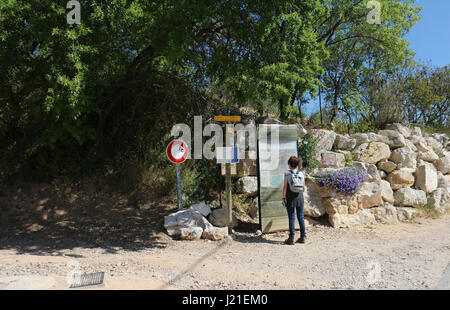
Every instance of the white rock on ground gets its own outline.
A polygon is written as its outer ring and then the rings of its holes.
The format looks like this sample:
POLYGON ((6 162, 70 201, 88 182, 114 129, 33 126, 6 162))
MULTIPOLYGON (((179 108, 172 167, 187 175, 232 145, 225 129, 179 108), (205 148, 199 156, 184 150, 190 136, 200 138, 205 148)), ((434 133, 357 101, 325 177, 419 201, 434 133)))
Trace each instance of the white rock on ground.
POLYGON ((237 182, 237 191, 248 196, 256 196, 258 193, 257 177, 255 176, 248 176, 240 178, 237 182))
MULTIPOLYGON (((209 217, 209 220, 212 225, 219 227, 226 227, 228 219, 227 210, 226 208, 217 208, 219 209, 214 209, 209 217)), ((237 220, 233 213, 232 220, 233 227, 235 227, 237 223, 237 220)))
POLYGON ((436 171, 431 168, 427 165, 422 165, 417 168, 415 175, 415 188, 419 188, 427 193, 430 193, 437 189, 438 184, 438 180, 436 171))
POLYGON ((209 225, 204 229, 202 234, 202 238, 211 240, 215 241, 224 239, 228 237, 228 227, 215 227, 211 225, 209 225))
POLYGON ((421 190, 417 190, 410 188, 402 188, 394 192, 395 205, 400 206, 409 206, 414 207, 423 206, 427 204, 427 198, 425 192, 421 190))
POLYGON ((189 209, 185 210, 182 210, 171 214, 165 217, 164 227, 166 228, 169 235, 172 236, 179 236, 183 239, 192 240, 196 239, 200 239, 204 228, 210 224, 202 214, 196 211, 189 209))
POLYGON ((195 204, 190 207, 190 209, 191 209, 198 212, 204 216, 204 217, 208 216, 211 212, 211 210, 210 206, 204 203, 205 202, 202 202, 195 204))
POLYGON ((226 231, 218 227, 212 226, 200 212, 190 209, 182 210, 171 214, 165 217, 165 221, 164 226, 170 236, 178 236, 184 240, 197 240, 203 237, 204 238, 212 240, 219 240, 226 237, 229 233, 226 227, 226 231))

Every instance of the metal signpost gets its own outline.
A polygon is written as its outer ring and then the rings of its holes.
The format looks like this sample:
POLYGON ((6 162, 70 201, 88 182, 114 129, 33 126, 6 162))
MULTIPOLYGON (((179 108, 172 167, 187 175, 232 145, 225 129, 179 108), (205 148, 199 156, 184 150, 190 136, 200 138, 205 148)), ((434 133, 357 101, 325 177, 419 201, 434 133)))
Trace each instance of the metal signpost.
POLYGON ((188 149, 187 144, 175 137, 175 140, 171 141, 168 145, 166 149, 166 153, 170 161, 176 165, 177 181, 177 185, 178 207, 181 211, 183 207, 182 204, 182 194, 181 181, 180 164, 184 162, 188 155, 188 149))
MULTIPOLYGON (((238 163, 238 148, 235 146, 230 146, 226 147, 216 147, 216 155, 217 163, 225 163, 225 176, 226 192, 228 228, 230 234, 232 230, 232 207, 231 172, 231 163, 238 163)), ((221 116, 215 116, 214 119, 217 122, 226 122, 227 124, 240 121, 240 116, 230 116, 229 110, 225 113, 229 115, 221 116)), ((226 135, 234 135, 234 128, 226 126, 226 135)))

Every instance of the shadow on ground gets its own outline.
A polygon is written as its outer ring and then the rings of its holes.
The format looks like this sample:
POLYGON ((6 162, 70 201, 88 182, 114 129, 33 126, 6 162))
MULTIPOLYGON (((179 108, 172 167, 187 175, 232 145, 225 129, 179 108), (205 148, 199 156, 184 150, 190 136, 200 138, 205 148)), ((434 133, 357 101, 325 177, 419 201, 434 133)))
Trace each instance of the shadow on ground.
POLYGON ((154 203, 146 202, 140 205, 104 185, 100 188, 92 185, 90 189, 58 191, 53 185, 31 184, 22 184, 11 189, 1 185, 0 192, 0 249, 14 249, 20 254, 26 253, 37 255, 43 255, 77 247, 84 248, 101 248, 107 253, 114 253, 119 249, 135 251, 148 248, 158 248, 165 247, 171 240, 163 231, 164 216, 174 211, 176 205, 159 201, 154 203))

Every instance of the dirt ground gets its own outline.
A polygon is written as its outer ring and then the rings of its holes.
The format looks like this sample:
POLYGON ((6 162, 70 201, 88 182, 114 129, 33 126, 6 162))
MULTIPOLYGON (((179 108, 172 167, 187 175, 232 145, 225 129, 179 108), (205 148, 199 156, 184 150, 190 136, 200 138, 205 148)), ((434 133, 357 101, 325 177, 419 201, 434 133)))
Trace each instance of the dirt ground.
POLYGON ((86 289, 433 289, 439 283, 450 260, 450 214, 437 219, 418 219, 411 223, 403 223, 396 225, 378 225, 356 229, 335 229, 324 223, 307 227, 307 244, 283 245, 287 233, 258 235, 252 225, 238 227, 234 235, 228 240, 216 242, 206 240, 192 241, 173 240, 165 234, 163 227, 163 216, 171 212, 176 206, 163 202, 144 205, 138 208, 129 207, 129 202, 112 192, 104 191, 96 198, 94 186, 89 199, 78 198, 87 196, 72 190, 65 190, 58 198, 42 187, 24 186, 10 195, 5 189, 0 197, 2 212, 0 223, 0 289, 23 288, 68 289, 67 275, 73 272, 105 272, 105 282, 103 286, 86 289))

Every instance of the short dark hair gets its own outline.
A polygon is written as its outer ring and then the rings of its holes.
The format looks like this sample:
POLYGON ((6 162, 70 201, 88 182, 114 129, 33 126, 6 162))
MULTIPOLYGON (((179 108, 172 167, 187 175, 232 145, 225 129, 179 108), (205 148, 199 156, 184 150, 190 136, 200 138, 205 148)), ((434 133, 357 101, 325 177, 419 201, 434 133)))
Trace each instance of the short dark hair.
POLYGON ((293 168, 297 168, 299 164, 299 161, 298 157, 294 156, 291 156, 288 161, 289 166, 291 166, 293 168))

